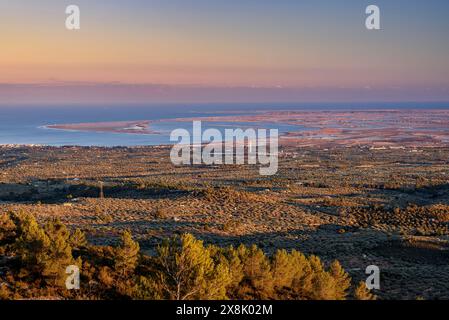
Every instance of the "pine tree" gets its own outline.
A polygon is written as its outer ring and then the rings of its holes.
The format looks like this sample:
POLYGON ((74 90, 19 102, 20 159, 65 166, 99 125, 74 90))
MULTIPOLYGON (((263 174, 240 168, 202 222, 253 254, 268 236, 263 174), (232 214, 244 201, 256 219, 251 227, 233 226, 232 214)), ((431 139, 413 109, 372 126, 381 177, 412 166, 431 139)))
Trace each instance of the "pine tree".
POLYGON ((377 298, 377 296, 376 296, 370 292, 370 291, 367 287, 365 282, 361 281, 357 287, 356 288, 354 294, 355 299, 358 300, 376 300, 377 298))
POLYGON ((21 275, 23 276, 37 273, 41 273, 42 270, 40 262, 46 254, 46 248, 50 245, 50 241, 48 237, 32 215, 22 213, 17 216, 18 222, 18 229, 19 237, 16 239, 15 246, 16 251, 22 263, 21 275))
POLYGON ((28 214, 21 214, 19 217, 19 225, 20 235, 15 244, 18 254, 21 259, 23 268, 22 269, 21 276, 32 275, 43 278, 48 284, 53 285, 63 286, 66 278, 65 271, 69 265, 77 264, 72 255, 72 249, 68 243, 69 233, 67 229, 59 220, 55 220, 47 224, 44 229, 40 227, 34 217, 28 214))
POLYGON ((347 273, 344 270, 339 262, 335 260, 331 265, 330 269, 330 273, 334 279, 335 283, 335 291, 333 299, 336 300, 343 300, 347 297, 347 292, 351 285, 351 279, 347 273))
POLYGON ((0 216, 0 257, 11 253, 12 246, 14 242, 17 235, 17 228, 11 213, 2 213, 0 216))
POLYGON ((70 245, 75 249, 79 249, 87 247, 88 243, 86 239, 85 233, 81 231, 81 230, 77 228, 70 236, 69 241, 70 245))
POLYGON ((275 255, 272 262, 272 270, 275 288, 277 292, 277 298, 282 299, 305 299, 306 295, 304 291, 307 286, 312 286, 308 276, 311 272, 310 265, 306 257, 301 253, 295 250, 290 253, 285 250, 278 250, 275 255))
POLYGON ((204 248, 202 241, 197 240, 191 235, 185 234, 180 237, 175 237, 163 243, 158 249, 158 253, 155 259, 157 267, 155 278, 155 282, 162 296, 167 299, 178 300, 209 299, 226 299, 226 289, 231 281, 228 267, 222 263, 215 263, 211 256, 213 249, 204 248))
POLYGON ((134 271, 137 266, 139 257, 140 246, 137 242, 133 241, 132 236, 129 230, 126 230, 122 235, 121 239, 121 243, 119 247, 115 251, 115 255, 114 259, 115 265, 114 265, 116 272, 118 272, 120 276, 126 276, 130 274, 134 271))
POLYGON ((50 242, 44 249, 43 253, 38 260, 38 262, 42 267, 42 275, 47 278, 49 282, 55 285, 64 286, 66 277, 66 268, 71 265, 78 265, 81 263, 74 260, 72 254, 72 248, 69 243, 70 232, 65 225, 58 220, 53 220, 45 225, 44 230, 50 242))
POLYGON ((12 214, 10 213, 1 213, 0 216, 0 245, 3 243, 9 242, 16 237, 16 226, 13 219, 12 218, 12 214))
POLYGON ((243 278, 237 291, 241 298, 248 299, 268 299, 273 297, 273 277, 271 271, 271 266, 270 261, 266 255, 258 247, 254 245, 249 248, 241 245, 238 249, 240 259, 243 266, 243 278))
POLYGON ((304 268, 304 272, 303 276, 299 281, 295 281, 294 285, 294 289, 299 299, 312 300, 322 300, 323 292, 322 287, 326 280, 322 278, 325 271, 321 261, 317 256, 311 255, 313 256, 308 257, 306 265, 304 268))
POLYGON ((159 300, 163 299, 158 290, 158 287, 156 283, 153 279, 149 277, 139 276, 136 281, 131 293, 131 298, 139 300, 159 300))
MULTIPOLYGON (((67 276, 65 272, 67 266, 74 264, 82 268, 84 280, 94 298, 128 297, 138 299, 270 299, 329 300, 341 300, 346 298, 352 280, 336 260, 327 269, 318 256, 307 256, 297 251, 278 250, 274 256, 268 256, 255 245, 224 248, 211 245, 207 246, 193 236, 187 234, 164 241, 157 251, 156 256, 146 257, 140 254, 139 244, 133 240, 130 231, 125 231, 121 237, 121 243, 117 248, 88 246, 84 233, 77 229, 72 233, 58 220, 53 220, 41 228, 32 214, 21 214, 0 215, 0 230, 14 245, 12 251, 20 263, 21 271, 15 269, 7 283, 19 283, 17 287, 29 286, 30 290, 42 289, 52 291, 52 286, 63 285, 67 276), (75 251, 87 259, 83 264, 80 257, 74 261, 71 248, 84 249, 75 251)), ((353 294, 354 298, 361 300, 372 300, 376 298, 361 281, 353 294)), ((5 287, 0 289, 0 296, 8 296, 16 293, 5 287)))
POLYGON ((233 293, 233 290, 239 287, 239 285, 242 280, 244 276, 243 271, 243 264, 239 256, 239 252, 234 247, 230 246, 229 248, 221 249, 217 251, 218 252, 213 255, 216 260, 218 256, 217 263, 223 263, 227 265, 229 271, 230 281, 228 290, 232 297, 233 293))
POLYGON ((278 250, 273 258, 272 267, 273 280, 277 288, 280 289, 291 286, 292 281, 295 274, 295 269, 296 267, 293 263, 292 265, 290 256, 286 250, 278 250))
POLYGON ((313 275, 313 290, 310 294, 310 298, 308 299, 315 300, 337 300, 336 289, 335 282, 331 274, 327 272, 323 271, 324 272, 318 272, 313 275))
POLYGON ((349 277, 338 262, 334 262, 331 266, 328 272, 319 258, 319 257, 313 255, 305 259, 300 254, 296 253, 298 270, 292 285, 292 291, 295 293, 296 299, 317 300, 342 300, 346 298, 347 292, 351 281, 349 277))

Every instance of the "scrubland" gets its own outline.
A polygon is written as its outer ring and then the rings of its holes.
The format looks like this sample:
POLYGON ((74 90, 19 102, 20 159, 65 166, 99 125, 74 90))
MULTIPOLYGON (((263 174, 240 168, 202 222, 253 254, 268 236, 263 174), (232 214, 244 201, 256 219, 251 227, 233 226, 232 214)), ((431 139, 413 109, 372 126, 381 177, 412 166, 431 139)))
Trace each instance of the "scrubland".
POLYGON ((372 149, 368 146, 334 147, 281 147, 278 174, 270 177, 260 177, 258 167, 246 165, 194 166, 172 166, 168 146, 136 148, 53 147, 0 147, 0 209, 2 214, 0 275, 2 298, 31 298, 50 297, 78 299, 113 299, 117 298, 184 299, 212 298, 225 299, 333 299, 372 297, 356 286, 367 277, 365 267, 376 264, 381 269, 381 289, 372 291, 379 299, 449 299, 449 281, 448 225, 449 219, 449 147, 416 147, 372 149), (210 270, 200 275, 194 269, 185 281, 194 281, 179 292, 173 289, 176 283, 169 279, 166 267, 179 268, 173 257, 192 251, 198 253, 185 259, 187 264, 204 263, 210 270), (75 293, 60 288, 61 270, 48 270, 48 260, 56 259, 56 264, 79 263, 82 273, 82 290, 75 293), (279 278, 280 258, 294 266, 279 278), (51 239, 59 239, 60 248, 51 248, 51 239), (130 254, 129 260, 120 262, 116 258, 130 254), (77 244, 73 237, 85 238, 77 244), (214 290, 207 285, 215 282, 214 290))

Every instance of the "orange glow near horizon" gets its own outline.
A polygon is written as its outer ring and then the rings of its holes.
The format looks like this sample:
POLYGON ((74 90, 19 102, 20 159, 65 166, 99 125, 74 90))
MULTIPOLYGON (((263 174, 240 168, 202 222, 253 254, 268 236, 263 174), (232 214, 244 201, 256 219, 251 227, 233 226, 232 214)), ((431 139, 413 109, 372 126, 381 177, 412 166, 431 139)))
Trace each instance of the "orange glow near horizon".
MULTIPOLYGON (((145 3, 133 1, 127 6, 116 0, 93 2, 81 0, 82 28, 78 31, 67 31, 64 25, 64 6, 67 1, 42 0, 41 6, 18 0, 11 4, 0 4, 0 12, 8 12, 1 20, 0 84, 59 84, 76 82, 218 86, 327 88, 410 87, 449 87, 448 42, 442 39, 444 25, 428 22, 429 26, 400 24, 402 16, 388 25, 385 31, 369 32, 363 28, 363 8, 355 3, 344 10, 334 4, 316 5, 320 10, 311 5, 288 1, 277 6, 271 2, 238 4, 225 2, 213 4, 199 0, 192 2, 191 7, 175 0, 177 6, 154 0, 145 3)), ((399 14, 403 8, 393 4, 384 4, 383 9, 399 14)))

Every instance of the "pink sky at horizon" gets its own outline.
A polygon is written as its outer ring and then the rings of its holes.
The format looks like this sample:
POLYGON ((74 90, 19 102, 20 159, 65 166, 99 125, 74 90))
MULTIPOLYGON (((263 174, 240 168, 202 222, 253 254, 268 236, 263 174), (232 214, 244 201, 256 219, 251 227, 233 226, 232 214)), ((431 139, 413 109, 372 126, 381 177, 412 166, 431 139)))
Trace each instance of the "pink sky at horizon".
POLYGON ((445 36, 448 24, 441 14, 448 6, 447 2, 437 1, 428 7, 421 5, 406 7, 383 0, 378 1, 384 11, 383 30, 369 33, 364 27, 364 2, 349 0, 345 6, 338 6, 330 0, 297 2, 288 0, 277 4, 273 1, 248 1, 244 3, 232 0, 226 2, 195 0, 188 5, 181 1, 144 1, 132 0, 125 4, 117 0, 92 2, 85 0, 74 1, 81 7, 82 26, 80 31, 67 31, 64 26, 66 1, 45 0, 32 4, 22 0, 0 4, 2 46, 0 52, 0 104, 7 103, 56 101, 63 92, 75 102, 107 99, 110 93, 102 87, 115 83, 114 90, 121 90, 121 100, 171 100, 167 90, 163 97, 155 91, 155 85, 172 86, 172 101, 191 98, 222 101, 228 96, 239 97, 245 100, 342 100, 345 93, 347 100, 416 100, 449 101, 449 46, 445 36), (187 93, 184 86, 195 86, 198 90, 187 93), (217 94, 199 93, 199 87, 217 94), (134 86, 142 85, 137 93, 134 86), (91 83, 92 87, 86 88, 85 83, 91 83), (245 92, 249 97, 240 97, 245 92))

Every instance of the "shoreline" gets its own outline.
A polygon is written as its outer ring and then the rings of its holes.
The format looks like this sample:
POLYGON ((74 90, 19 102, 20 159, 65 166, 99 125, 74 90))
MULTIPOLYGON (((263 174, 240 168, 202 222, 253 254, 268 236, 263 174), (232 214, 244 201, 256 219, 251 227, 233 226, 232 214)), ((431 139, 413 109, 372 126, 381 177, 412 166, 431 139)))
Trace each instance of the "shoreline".
POLYGON ((388 109, 388 110, 330 111, 325 110, 309 111, 265 111, 250 115, 217 116, 193 117, 155 120, 122 121, 48 125, 44 128, 58 130, 141 135, 146 134, 163 134, 150 129, 150 123, 169 121, 176 121, 182 123, 197 121, 202 121, 210 123, 244 123, 257 125, 263 123, 294 126, 295 128, 279 134, 279 145, 285 145, 302 147, 311 146, 332 147, 337 145, 344 146, 361 146, 365 145, 375 147, 444 147, 449 145, 449 110, 432 109, 424 110, 412 110, 388 109))
POLYGON ((38 128, 48 129, 68 131, 75 132, 87 132, 110 133, 139 134, 159 134, 159 133, 150 129, 151 120, 143 120, 139 121, 123 121, 101 122, 84 123, 64 124, 59 124, 45 125, 38 128))

